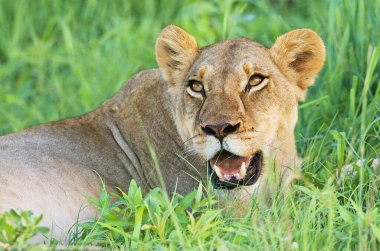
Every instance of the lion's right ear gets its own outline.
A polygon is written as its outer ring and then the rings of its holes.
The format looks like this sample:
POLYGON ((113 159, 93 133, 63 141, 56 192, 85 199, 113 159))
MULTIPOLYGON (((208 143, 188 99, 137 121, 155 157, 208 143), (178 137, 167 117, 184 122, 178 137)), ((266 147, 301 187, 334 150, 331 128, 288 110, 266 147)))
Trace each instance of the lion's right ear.
POLYGON ((198 47, 195 39, 189 34, 184 30, 174 25, 169 25, 163 29, 158 38, 156 44, 156 59, 159 66, 163 73, 164 77, 168 82, 169 84, 173 84, 180 79, 181 74, 190 66, 196 57, 198 53, 198 47))

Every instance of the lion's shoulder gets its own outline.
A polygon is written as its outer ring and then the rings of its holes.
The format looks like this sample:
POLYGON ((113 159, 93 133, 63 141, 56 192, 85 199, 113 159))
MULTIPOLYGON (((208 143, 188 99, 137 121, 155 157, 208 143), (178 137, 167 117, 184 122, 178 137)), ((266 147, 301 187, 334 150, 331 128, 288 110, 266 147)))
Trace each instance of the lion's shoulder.
POLYGON ((160 92, 163 90, 165 82, 159 69, 148 69, 140 72, 131 77, 128 81, 126 81, 118 92, 117 92, 115 96, 108 100, 104 103, 103 107, 115 107, 125 104, 128 100, 145 99, 148 95, 148 93, 155 92, 160 92))

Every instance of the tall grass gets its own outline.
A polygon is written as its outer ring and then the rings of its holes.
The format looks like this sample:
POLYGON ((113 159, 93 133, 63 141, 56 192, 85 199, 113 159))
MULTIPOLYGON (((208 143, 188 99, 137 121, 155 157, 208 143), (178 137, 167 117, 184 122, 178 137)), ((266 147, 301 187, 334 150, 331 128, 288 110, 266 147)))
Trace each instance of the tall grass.
POLYGON ((371 167, 372 159, 380 155, 380 77, 379 73, 380 33, 380 19, 376 17, 380 11, 380 2, 376 0, 308 1, 293 0, 263 1, 189 1, 141 1, 0 1, 0 133, 4 134, 44 122, 77 115, 93 109, 112 96, 129 77, 143 69, 156 67, 153 50, 156 36, 166 24, 175 23, 185 28, 197 38, 201 46, 226 38, 245 36, 270 46, 277 36, 294 28, 307 27, 316 30, 325 41, 327 52, 326 66, 309 92, 307 101, 300 106, 300 115, 296 132, 298 149, 304 161, 299 181, 288 195, 274 195, 271 206, 263 207, 253 201, 251 211, 239 219, 228 212, 240 210, 236 207, 218 208, 218 197, 209 191, 202 197, 202 190, 198 189, 183 198, 179 194, 167 200, 159 188, 143 196, 135 185, 114 204, 110 203, 109 195, 104 190, 98 200, 91 200, 99 206, 100 218, 81 226, 85 231, 81 234, 73 232, 69 244, 81 247, 88 245, 126 249, 178 249, 287 250, 291 249, 316 250, 380 249, 379 170, 371 167), (336 173, 345 172, 342 167, 351 163, 355 172, 337 179, 336 173))

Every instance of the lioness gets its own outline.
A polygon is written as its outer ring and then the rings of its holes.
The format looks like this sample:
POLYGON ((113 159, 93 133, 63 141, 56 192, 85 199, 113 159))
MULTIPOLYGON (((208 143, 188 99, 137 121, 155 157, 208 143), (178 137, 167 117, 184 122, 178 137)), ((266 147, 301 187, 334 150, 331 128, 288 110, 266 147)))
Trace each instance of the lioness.
POLYGON ((156 150, 164 185, 169 192, 187 193, 198 185, 199 180, 207 180, 208 174, 215 188, 232 190, 246 195, 258 190, 258 195, 266 183, 269 171, 263 166, 272 157, 276 170, 285 185, 290 177, 297 158, 294 135, 298 102, 304 100, 306 91, 324 64, 325 52, 323 41, 316 33, 308 29, 298 29, 280 36, 272 47, 268 49, 258 43, 245 38, 228 39, 199 49, 194 38, 181 28, 170 25, 161 32, 156 43, 156 58, 160 69, 142 71, 128 81, 117 95, 104 103, 100 108, 82 116, 38 126, 0 138, 0 211, 16 208, 44 214, 44 224, 49 226, 53 223, 65 230, 75 222, 81 207, 80 219, 95 217, 96 209, 88 205, 83 195, 97 197, 102 185, 99 176, 104 179, 108 189, 120 188, 126 191, 132 178, 146 191, 157 186, 161 186, 159 173, 152 160, 152 149, 156 150))

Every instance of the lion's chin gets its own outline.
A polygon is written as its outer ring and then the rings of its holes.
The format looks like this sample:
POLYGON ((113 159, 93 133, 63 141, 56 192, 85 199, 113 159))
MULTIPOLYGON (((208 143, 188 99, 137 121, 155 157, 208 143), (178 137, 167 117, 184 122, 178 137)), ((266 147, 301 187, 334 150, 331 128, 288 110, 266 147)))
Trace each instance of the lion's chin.
POLYGON ((223 150, 218 153, 212 158, 208 162, 208 167, 213 187, 216 189, 226 189, 230 190, 240 186, 247 186, 255 184, 260 176, 262 168, 263 156, 262 151, 258 151, 251 156, 245 157, 238 156, 231 153, 225 150, 223 150))

